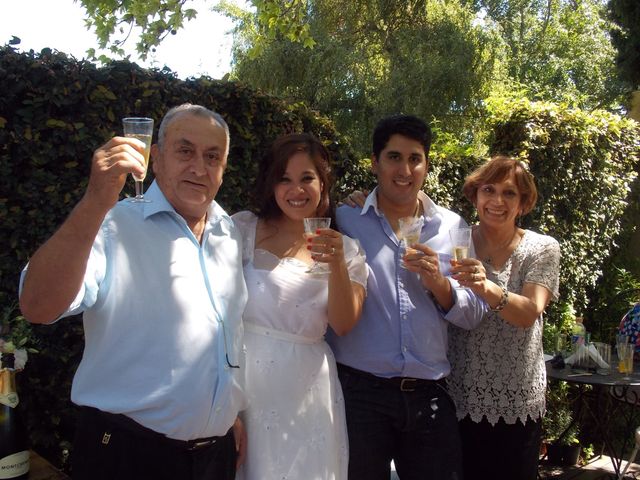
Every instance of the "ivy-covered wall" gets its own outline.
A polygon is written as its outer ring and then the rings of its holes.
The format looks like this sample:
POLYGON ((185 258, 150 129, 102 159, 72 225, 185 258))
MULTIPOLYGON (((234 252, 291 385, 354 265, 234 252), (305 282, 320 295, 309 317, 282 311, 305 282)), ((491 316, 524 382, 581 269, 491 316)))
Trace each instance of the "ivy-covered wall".
MULTIPOLYGON (((603 111, 583 111, 550 104, 519 100, 493 105, 491 121, 493 127, 492 152, 505 152, 528 159, 531 171, 536 177, 540 198, 534 211, 524 219, 523 224, 554 237, 560 241, 562 249, 560 303, 553 304, 549 311, 549 320, 559 320, 568 305, 581 314, 586 314, 591 304, 598 301, 592 292, 605 267, 610 256, 618 250, 619 240, 638 228, 637 224, 622 221, 634 217, 626 214, 637 209, 637 190, 631 193, 640 165, 640 129, 637 122, 603 111)), ((587 328, 592 330, 596 325, 587 323, 587 328)))
MULTIPOLYGON (((252 206, 251 192, 258 158, 278 134, 294 131, 311 131, 326 142, 333 154, 338 181, 335 194, 338 198, 356 186, 372 186, 366 161, 356 161, 348 145, 328 120, 298 104, 291 105, 238 84, 204 78, 182 81, 169 72, 144 70, 129 62, 116 62, 102 69, 48 50, 39 53, 18 54, 10 47, 0 48, 0 251, 0 310, 13 317, 19 272, 35 249, 57 228, 85 190, 93 150, 121 130, 120 118, 131 115, 151 116, 159 121, 168 108, 187 101, 202 104, 220 112, 229 123, 231 134, 230 164, 217 200, 231 212, 252 206)), ((523 226, 555 236, 562 244, 561 302, 548 310, 546 334, 563 325, 572 306, 582 314, 597 298, 594 288, 619 240, 633 232, 638 225, 623 220, 637 201, 637 193, 629 194, 640 162, 640 130, 636 123, 605 112, 585 112, 548 104, 514 100, 490 103, 488 151, 514 154, 526 159, 542 193, 535 211, 523 219, 523 226)), ((26 370, 19 375, 22 404, 35 450, 63 467, 73 434, 75 409, 70 402, 70 382, 83 350, 81 321, 66 320, 53 325, 29 327, 39 353, 32 355, 26 370)), ((483 161, 442 142, 435 143, 426 190, 435 201, 460 213, 469 221, 474 222, 474 209, 460 194, 464 176, 483 161)), ((125 193, 132 194, 133 182, 128 182, 125 193)))

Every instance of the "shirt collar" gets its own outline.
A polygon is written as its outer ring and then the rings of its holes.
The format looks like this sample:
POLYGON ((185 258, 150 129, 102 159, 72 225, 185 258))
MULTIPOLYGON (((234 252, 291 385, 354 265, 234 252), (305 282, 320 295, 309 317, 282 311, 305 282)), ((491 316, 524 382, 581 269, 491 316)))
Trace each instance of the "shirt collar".
MULTIPOLYGON (((437 214, 437 207, 427 194, 420 190, 418 193, 418 198, 422 204, 423 210, 423 215, 426 220, 429 221, 437 214)), ((361 211, 361 215, 365 215, 370 208, 373 208, 377 216, 382 216, 382 213, 379 209, 377 199, 377 192, 378 188, 377 185, 368 196, 361 211)))
MULTIPOLYGON (((166 212, 181 217, 166 198, 158 185, 155 179, 151 185, 145 193, 145 198, 151 201, 144 204, 143 208, 145 220, 151 216, 162 212, 166 212)), ((207 211, 207 222, 212 225, 217 223, 224 219, 228 223, 232 222, 230 218, 223 208, 214 200, 209 207, 207 211)))

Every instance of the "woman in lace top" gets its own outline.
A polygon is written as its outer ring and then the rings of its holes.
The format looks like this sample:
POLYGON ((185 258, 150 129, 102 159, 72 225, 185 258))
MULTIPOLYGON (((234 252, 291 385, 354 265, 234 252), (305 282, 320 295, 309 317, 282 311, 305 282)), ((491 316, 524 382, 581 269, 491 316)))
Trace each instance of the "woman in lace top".
POLYGON ((473 227, 472 237, 477 258, 463 260, 452 268, 454 278, 485 300, 489 307, 480 325, 472 331, 451 328, 449 358, 453 369, 449 378, 450 392, 455 401, 460 422, 465 470, 480 478, 527 480, 536 478, 545 400, 546 377, 542 346, 543 312, 549 302, 558 297, 560 251, 558 242, 550 237, 517 227, 517 219, 533 209, 538 195, 534 179, 522 162, 503 156, 496 156, 468 176, 462 189, 466 197, 477 209, 480 224, 473 227))
POLYGON ((309 217, 330 217, 332 212, 329 196, 331 186, 329 153, 319 140, 308 134, 290 134, 277 139, 260 165, 255 194, 259 209, 257 215, 248 211, 236 213, 233 217, 245 240, 243 256, 244 272, 249 296, 243 317, 246 353, 246 391, 249 405, 243 416, 248 438, 246 460, 238 472, 238 478, 244 480, 280 479, 343 480, 347 478, 348 446, 344 404, 334 357, 323 337, 328 325, 339 335, 349 332, 359 319, 365 294, 367 271, 364 255, 355 241, 330 228, 318 230, 319 235, 309 239, 304 238, 303 219, 309 217), (329 266, 327 274, 313 275, 307 272, 314 260, 329 266))

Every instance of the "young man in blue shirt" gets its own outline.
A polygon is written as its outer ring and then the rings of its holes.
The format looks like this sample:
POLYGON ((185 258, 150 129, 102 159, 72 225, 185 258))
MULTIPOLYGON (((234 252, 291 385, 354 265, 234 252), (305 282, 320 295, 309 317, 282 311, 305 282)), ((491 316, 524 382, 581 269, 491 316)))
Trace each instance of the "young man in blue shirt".
POLYGON ((382 119, 374 129, 372 168, 377 177, 377 186, 367 198, 362 210, 345 206, 337 210, 337 222, 343 233, 359 240, 365 250, 369 272, 366 300, 360 322, 347 336, 339 337, 329 332, 328 340, 335 353, 345 400, 349 439, 349 479, 389 480, 391 459, 401 479, 458 480, 462 478, 461 451, 455 407, 446 390, 446 378, 451 369, 446 356, 448 323, 472 329, 483 315, 477 314, 487 306, 468 290, 462 289, 447 275, 453 252, 448 230, 467 225, 458 215, 435 204, 421 189, 428 171, 431 130, 423 121, 413 116, 399 115, 382 119), (419 243, 411 246, 417 251, 407 255, 399 240, 399 218, 421 216, 424 220, 419 243))

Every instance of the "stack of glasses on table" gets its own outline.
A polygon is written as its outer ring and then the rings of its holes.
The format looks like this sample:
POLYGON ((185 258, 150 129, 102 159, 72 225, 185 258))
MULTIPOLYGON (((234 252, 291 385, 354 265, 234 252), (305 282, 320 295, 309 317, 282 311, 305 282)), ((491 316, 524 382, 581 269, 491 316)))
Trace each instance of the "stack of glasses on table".
MULTIPOLYGON (((592 372, 602 375, 608 375, 611 371, 611 345, 600 342, 590 342, 588 333, 583 336, 572 336, 570 352, 569 356, 565 358, 563 363, 569 365, 575 370, 579 371, 592 372)), ((565 339, 562 334, 558 339, 557 353, 564 352, 565 339)), ((619 358, 628 358, 622 357, 619 354, 619 358)), ((632 364, 630 373, 632 370, 632 364)))
MULTIPOLYGON (((570 366, 575 370, 590 372, 594 372, 601 375, 607 375, 611 372, 612 358, 612 349, 611 345, 600 342, 591 342, 587 341, 572 342, 569 356, 565 357, 563 363, 570 366)), ((635 345, 629 341, 629 337, 624 335, 617 335, 616 341, 617 367, 617 371, 622 374, 632 374, 634 369, 633 364, 635 345)), ((563 335, 558 338, 558 344, 556 358, 561 357, 565 351, 562 347, 564 343, 563 335)))

